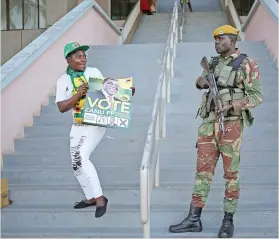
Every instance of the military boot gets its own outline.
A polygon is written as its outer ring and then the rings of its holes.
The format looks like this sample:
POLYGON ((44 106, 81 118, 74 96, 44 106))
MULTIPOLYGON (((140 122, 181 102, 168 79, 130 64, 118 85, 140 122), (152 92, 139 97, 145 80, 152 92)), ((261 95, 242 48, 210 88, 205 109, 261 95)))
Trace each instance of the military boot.
POLYGON ((201 232, 203 228, 202 225, 200 218, 202 210, 202 208, 195 207, 191 205, 190 208, 188 216, 179 224, 170 226, 169 231, 174 233, 193 232, 201 232))
POLYGON ((221 227, 219 231, 218 238, 231 238, 233 235, 234 230, 233 217, 233 213, 231 213, 225 212, 224 219, 223 219, 221 227))

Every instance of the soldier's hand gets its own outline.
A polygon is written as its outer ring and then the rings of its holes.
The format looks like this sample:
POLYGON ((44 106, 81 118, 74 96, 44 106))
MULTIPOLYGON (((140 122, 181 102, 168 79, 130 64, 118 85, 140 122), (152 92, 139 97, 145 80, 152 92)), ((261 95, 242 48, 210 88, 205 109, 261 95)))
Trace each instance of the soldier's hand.
POLYGON ((85 83, 81 85, 78 89, 77 94, 81 97, 84 95, 86 95, 88 88, 88 83, 85 83))
POLYGON ((197 82, 196 84, 198 88, 203 89, 208 89, 209 87, 209 83, 207 79, 208 78, 200 77, 197 82))
POLYGON ((226 116, 229 110, 233 108, 233 106, 231 105, 226 105, 222 107, 218 112, 219 113, 223 112, 225 116, 226 116))

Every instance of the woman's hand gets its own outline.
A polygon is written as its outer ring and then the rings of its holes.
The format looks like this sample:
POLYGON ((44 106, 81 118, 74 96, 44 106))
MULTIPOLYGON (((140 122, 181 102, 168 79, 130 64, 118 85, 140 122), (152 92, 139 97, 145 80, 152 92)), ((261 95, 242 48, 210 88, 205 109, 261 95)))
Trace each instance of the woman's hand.
POLYGON ((131 87, 132 91, 132 97, 135 93, 135 87, 131 87))

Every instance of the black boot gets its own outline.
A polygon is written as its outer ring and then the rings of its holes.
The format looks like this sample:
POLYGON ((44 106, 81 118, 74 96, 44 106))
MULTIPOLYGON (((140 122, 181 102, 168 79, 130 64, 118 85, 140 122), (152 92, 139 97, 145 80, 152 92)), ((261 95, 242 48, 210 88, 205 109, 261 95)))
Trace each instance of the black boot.
POLYGON ((190 208, 188 216, 179 224, 170 226, 169 231, 174 233, 193 232, 201 232, 203 228, 202 225, 200 218, 202 210, 202 208, 195 207, 191 205, 190 208))
POLYGON ((224 219, 223 219, 221 227, 219 231, 218 238, 231 238, 233 236, 234 230, 233 217, 233 213, 231 213, 225 212, 224 219))

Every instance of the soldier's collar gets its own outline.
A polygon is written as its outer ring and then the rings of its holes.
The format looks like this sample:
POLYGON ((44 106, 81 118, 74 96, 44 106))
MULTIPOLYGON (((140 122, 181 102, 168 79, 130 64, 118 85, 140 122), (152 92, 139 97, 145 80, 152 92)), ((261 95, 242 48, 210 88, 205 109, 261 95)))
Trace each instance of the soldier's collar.
POLYGON ((230 56, 226 57, 222 57, 220 54, 219 58, 221 58, 225 60, 226 59, 230 58, 234 59, 238 57, 240 53, 239 49, 237 48, 236 47, 234 54, 233 52, 230 56))
POLYGON ((233 58, 233 59, 237 58, 240 54, 240 52, 238 48, 234 49, 236 50, 235 53, 234 53, 229 56, 233 58))

